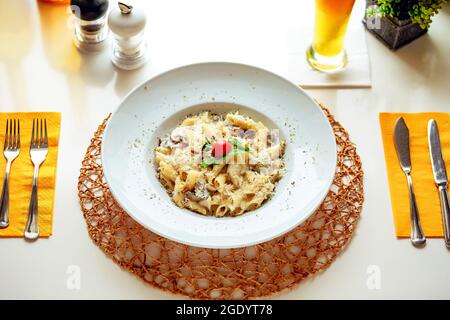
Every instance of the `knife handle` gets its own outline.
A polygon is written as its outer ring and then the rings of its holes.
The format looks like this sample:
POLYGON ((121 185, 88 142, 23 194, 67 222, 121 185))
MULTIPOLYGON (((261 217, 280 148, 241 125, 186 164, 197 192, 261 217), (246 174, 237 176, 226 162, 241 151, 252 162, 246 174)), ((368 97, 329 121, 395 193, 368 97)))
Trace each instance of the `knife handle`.
POLYGON ((450 248, 450 205, 448 195, 448 189, 447 185, 439 185, 438 187, 439 191, 441 206, 442 215, 444 231, 444 238, 446 246, 450 248))
POLYGON ((413 245, 418 246, 422 245, 427 241, 423 233, 418 212, 415 196, 414 190, 412 184, 412 179, 410 173, 406 173, 408 185, 410 200, 410 207, 411 229, 411 234, 410 238, 413 245))

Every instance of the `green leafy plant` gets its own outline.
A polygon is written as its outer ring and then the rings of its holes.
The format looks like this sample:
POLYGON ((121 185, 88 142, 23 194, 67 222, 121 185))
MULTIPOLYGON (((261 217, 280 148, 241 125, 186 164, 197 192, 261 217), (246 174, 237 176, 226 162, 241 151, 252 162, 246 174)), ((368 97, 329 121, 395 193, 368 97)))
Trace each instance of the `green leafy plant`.
POLYGON ((378 0, 375 5, 369 6, 367 9, 367 17, 382 16, 395 17, 399 19, 410 19, 420 25, 421 28, 428 29, 432 22, 432 17, 439 12, 443 4, 447 3, 450 0, 378 0))

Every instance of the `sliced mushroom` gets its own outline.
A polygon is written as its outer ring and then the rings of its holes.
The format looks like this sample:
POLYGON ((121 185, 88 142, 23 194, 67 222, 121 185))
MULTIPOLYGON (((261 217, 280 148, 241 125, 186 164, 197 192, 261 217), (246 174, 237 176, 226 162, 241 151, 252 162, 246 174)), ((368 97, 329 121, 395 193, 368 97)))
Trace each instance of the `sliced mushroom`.
POLYGON ((280 141, 279 132, 277 130, 273 130, 269 132, 267 136, 267 145, 270 146, 276 145, 280 143, 280 141))
POLYGON ((186 196, 190 199, 194 201, 199 201, 207 199, 210 195, 208 189, 207 191, 207 186, 205 182, 201 180, 196 183, 193 193, 192 191, 187 192, 186 196))
POLYGON ((178 127, 172 131, 170 137, 173 143, 187 142, 187 137, 186 137, 184 128, 178 127))
POLYGON ((161 140, 160 146, 168 148, 180 148, 178 147, 184 148, 188 146, 188 140, 185 134, 185 132, 183 128, 178 127, 173 130, 171 134, 166 134, 161 140))
POLYGON ((161 139, 160 140, 159 146, 160 145, 162 147, 168 148, 172 147, 173 144, 170 138, 170 136, 171 135, 167 134, 161 139))
POLYGON ((244 130, 238 127, 234 126, 232 128, 231 126, 230 132, 232 136, 243 138, 244 136, 244 130))
POLYGON ((193 193, 195 192, 189 191, 186 193, 186 197, 190 200, 196 202, 200 202, 198 201, 204 200, 193 193))
POLYGON ((256 131, 251 129, 247 129, 249 130, 246 130, 243 136, 244 139, 248 139, 251 140, 255 139, 256 135, 256 131))

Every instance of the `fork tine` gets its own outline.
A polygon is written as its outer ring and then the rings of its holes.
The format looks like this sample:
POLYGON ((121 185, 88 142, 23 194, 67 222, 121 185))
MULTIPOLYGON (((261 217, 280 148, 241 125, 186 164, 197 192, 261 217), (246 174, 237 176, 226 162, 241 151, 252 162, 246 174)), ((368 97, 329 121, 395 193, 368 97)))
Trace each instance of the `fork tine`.
POLYGON ((13 124, 14 130, 11 148, 14 148, 15 149, 17 145, 16 143, 17 141, 17 133, 16 129, 17 131, 16 119, 14 119, 13 124))
POLYGON ((6 127, 5 134, 4 149, 8 148, 7 147, 8 141, 8 120, 6 120, 6 127))
POLYGON ((40 146, 39 145, 39 140, 40 142, 39 135, 39 120, 37 117, 36 121, 36 125, 35 140, 36 147, 40 146))
POLYGON ((36 119, 36 126, 35 139, 35 143, 36 147, 39 147, 40 138, 39 137, 39 119, 36 119))
POLYGON ((9 141, 10 139, 9 148, 11 148, 9 149, 14 148, 15 131, 15 126, 14 119, 10 119, 10 136, 9 141))
POLYGON ((43 144, 43 121, 41 117, 40 122, 40 136, 39 145, 42 146, 43 144))
POLYGON ((32 130, 32 134, 31 139, 30 146, 34 146, 34 140, 35 124, 35 119, 33 119, 32 130))
POLYGON ((8 147, 9 149, 12 145, 13 137, 13 124, 12 119, 9 119, 9 137, 8 147))
POLYGON ((44 138, 44 143, 47 147, 48 145, 48 139, 47 126, 46 119, 44 119, 44 129, 45 133, 44 138))
POLYGON ((17 147, 20 148, 20 119, 17 120, 18 124, 17 137, 17 147))

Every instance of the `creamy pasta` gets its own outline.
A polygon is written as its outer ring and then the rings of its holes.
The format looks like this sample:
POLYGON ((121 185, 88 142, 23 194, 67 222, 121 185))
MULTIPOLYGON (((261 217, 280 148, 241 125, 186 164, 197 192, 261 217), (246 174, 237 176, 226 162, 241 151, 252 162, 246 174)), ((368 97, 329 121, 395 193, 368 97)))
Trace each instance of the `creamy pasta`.
POLYGON ((224 116, 203 112, 185 119, 167 135, 161 139, 155 150, 155 161, 158 177, 176 205, 206 215, 210 215, 218 217, 227 216, 236 216, 259 207, 273 195, 276 183, 281 179, 285 171, 283 158, 285 146, 285 141, 280 138, 277 130, 270 130, 261 122, 257 122, 246 116, 237 113, 229 113, 224 116))

